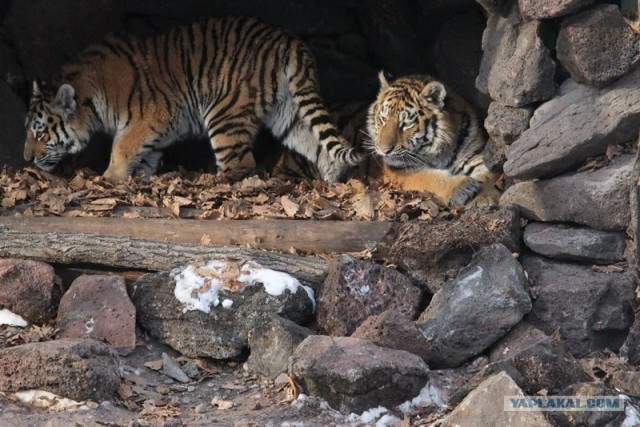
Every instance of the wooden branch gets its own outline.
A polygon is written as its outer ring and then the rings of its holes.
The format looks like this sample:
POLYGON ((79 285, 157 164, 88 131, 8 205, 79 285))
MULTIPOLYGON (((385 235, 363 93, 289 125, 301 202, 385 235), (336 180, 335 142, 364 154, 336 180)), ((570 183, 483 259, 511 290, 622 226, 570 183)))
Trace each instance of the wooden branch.
MULTIPOLYGON (((327 261, 311 257, 305 257, 234 247, 170 242, 114 235, 109 236, 81 233, 65 233, 38 231, 13 230, 6 226, 0 226, 0 257, 26 258, 67 265, 89 264, 99 266, 157 271, 166 270, 198 260, 225 257, 240 257, 254 260, 269 268, 289 273, 312 285, 319 285, 323 281, 328 265, 327 261)), ((131 220, 120 220, 121 224, 131 220)), ((76 220, 67 220, 70 224, 76 220)))
POLYGON ((223 246, 230 245, 246 246, 257 249, 287 251, 291 248, 307 253, 360 252, 368 248, 374 247, 393 233, 394 224, 386 222, 283 220, 194 220, 147 218, 102 218, 26 217, 0 216, 0 227, 8 230, 39 233, 88 234, 128 237, 167 242, 199 244, 204 243, 223 246))

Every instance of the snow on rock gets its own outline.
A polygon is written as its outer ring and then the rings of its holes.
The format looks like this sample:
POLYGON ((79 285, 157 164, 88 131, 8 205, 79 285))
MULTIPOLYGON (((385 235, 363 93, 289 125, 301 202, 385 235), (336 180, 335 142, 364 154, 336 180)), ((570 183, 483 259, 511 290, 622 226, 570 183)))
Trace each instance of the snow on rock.
POLYGON ((198 310, 208 314, 212 306, 216 307, 221 304, 225 308, 231 308, 233 301, 226 299, 221 301, 220 296, 221 292, 240 292, 247 287, 262 284, 266 292, 273 296, 280 296, 287 290, 295 294, 300 286, 306 291, 315 311, 315 300, 313 291, 310 287, 303 285, 294 277, 286 273, 266 268, 256 262, 230 258, 223 260, 211 260, 205 263, 196 263, 173 269, 170 274, 176 281, 174 293, 177 299, 184 304, 183 312, 198 310))
POLYGON ((19 315, 14 313, 7 309, 0 309, 0 325, 5 325, 21 327, 26 327, 29 323, 19 315))

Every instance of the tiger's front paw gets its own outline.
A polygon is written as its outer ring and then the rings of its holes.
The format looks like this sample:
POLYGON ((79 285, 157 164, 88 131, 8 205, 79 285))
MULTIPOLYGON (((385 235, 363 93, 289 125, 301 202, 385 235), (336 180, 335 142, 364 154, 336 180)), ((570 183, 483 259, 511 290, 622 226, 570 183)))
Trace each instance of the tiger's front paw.
POLYGON ((485 183, 483 187, 479 193, 469 204, 470 207, 484 208, 488 208, 495 207, 499 205, 500 193, 491 183, 485 183))
POLYGON ((450 205, 464 205, 470 200, 477 195, 482 187, 482 183, 476 179, 468 177, 464 180, 462 184, 457 187, 454 191, 450 201, 450 205))

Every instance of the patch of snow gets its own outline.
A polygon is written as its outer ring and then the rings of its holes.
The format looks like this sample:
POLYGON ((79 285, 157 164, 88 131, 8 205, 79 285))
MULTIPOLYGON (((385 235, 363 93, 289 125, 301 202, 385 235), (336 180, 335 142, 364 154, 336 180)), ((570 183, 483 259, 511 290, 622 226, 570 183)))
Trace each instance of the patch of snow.
MULTIPOLYGON (((627 402, 625 409, 625 418, 622 423, 620 427, 633 427, 640 426, 640 414, 638 410, 634 406, 627 402)), ((629 401, 630 399, 627 395, 618 395, 622 400, 629 401)))
POLYGON ((370 409, 364 412, 360 416, 360 421, 366 424, 370 424, 377 419, 382 415, 388 412, 388 409, 381 406, 370 409))
POLYGON ((60 411, 87 410, 90 408, 83 402, 79 402, 71 399, 65 398, 49 392, 40 390, 27 390, 14 393, 12 397, 24 403, 29 404, 35 407, 47 409, 54 411, 60 411))
POLYGON ((360 295, 364 295, 368 294, 370 290, 370 286, 368 285, 362 285, 358 290, 358 291, 360 295))
POLYGON ((428 382, 421 390, 419 394, 411 400, 405 402, 398 406, 398 409, 403 413, 407 413, 419 406, 426 406, 431 404, 435 404, 441 408, 447 407, 442 394, 443 392, 428 382))
POLYGON ((389 414, 385 414, 376 422, 375 426, 378 427, 393 427, 399 425, 399 424, 402 420, 399 418, 393 415, 389 414))
MULTIPOLYGON (((286 273, 266 268, 253 261, 239 263, 235 260, 210 260, 206 264, 198 265, 192 264, 171 270, 170 275, 177 282, 174 291, 174 295, 184 306, 183 312, 194 310, 199 310, 205 313, 209 313, 212 306, 217 307, 220 303, 220 293, 230 291, 241 291, 246 287, 261 283, 267 293, 274 296, 280 296, 287 290, 295 294, 300 286, 305 290, 312 303, 314 313, 316 308, 315 296, 311 288, 303 285, 294 277, 286 273)), ((233 301, 225 299, 222 303, 224 308, 231 308, 233 301)))
POLYGON ((7 309, 0 309, 0 325, 5 325, 21 327, 26 327, 29 323, 19 315, 14 313, 7 309))

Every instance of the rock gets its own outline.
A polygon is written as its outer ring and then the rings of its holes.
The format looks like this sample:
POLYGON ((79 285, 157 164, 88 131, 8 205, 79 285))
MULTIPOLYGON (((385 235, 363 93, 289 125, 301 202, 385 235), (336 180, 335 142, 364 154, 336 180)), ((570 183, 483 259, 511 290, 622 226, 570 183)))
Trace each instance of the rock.
POLYGON ((9 165, 17 168, 25 165, 23 158, 23 146, 25 138, 25 129, 24 124, 26 109, 24 102, 14 93, 8 84, 0 79, 0 99, 2 99, 0 106, 0 133, 0 165, 9 165))
POLYGON ((28 2, 12 2, 6 18, 6 23, 16 47, 18 55, 27 75, 31 77, 51 78, 65 62, 91 43, 101 40, 106 34, 124 29, 126 0, 98 0, 90 2, 78 2, 71 0, 51 2, 44 0, 35 0, 28 2))
POLYGON ((399 267, 418 282, 425 284, 431 293, 436 293, 449 278, 455 277, 459 270, 470 262, 473 254, 483 246, 495 243, 502 243, 514 252, 520 252, 520 225, 517 211, 512 209, 501 209, 493 212, 483 212, 465 211, 460 217, 452 219, 437 219, 425 225, 414 222, 404 223, 397 234, 402 237, 395 240, 385 257, 399 267))
POLYGON ((518 397, 525 397, 524 393, 507 373, 501 372, 485 380, 462 401, 443 421, 443 425, 448 426, 495 426, 542 427, 551 425, 540 411, 506 411, 503 396, 518 397))
POLYGON ((534 301, 532 309, 526 320, 550 335, 558 330, 573 355, 579 357, 586 355, 593 351, 607 347, 616 351, 621 343, 620 334, 632 324, 633 314, 629 303, 634 299, 635 279, 631 272, 609 274, 594 271, 588 266, 564 263, 530 255, 524 255, 521 261, 534 287, 537 297, 534 301))
POLYGON ((501 362, 510 364, 519 374, 517 383, 528 395, 534 395, 543 390, 547 390, 551 394, 557 394, 568 384, 591 380, 589 376, 574 357, 567 350, 563 344, 526 322, 521 322, 491 349, 490 362, 495 363, 501 362))
POLYGON ((250 330, 248 336, 248 342, 251 353, 245 365, 247 369, 269 377, 273 379, 288 369, 288 359, 294 352, 297 346, 308 336, 312 334, 309 329, 298 325, 291 321, 276 315, 269 315, 263 323, 250 330))
POLYGON ((610 4, 602 4, 563 20, 556 44, 558 61, 568 70, 574 80, 591 86, 602 87, 628 73, 640 60, 640 38, 624 20, 618 6, 610 4))
POLYGON ((486 143, 483 155, 483 159, 485 164, 490 171, 497 173, 501 171, 505 161, 506 161, 506 146, 503 142, 499 141, 489 138, 486 143))
POLYGON ((476 86, 481 92, 489 94, 491 98, 503 104, 514 107, 518 107, 550 99, 556 91, 554 76, 556 66, 539 35, 541 25, 539 21, 524 22, 516 4, 514 4, 508 16, 490 15, 487 22, 487 27, 482 38, 482 46, 484 53, 476 82, 476 86))
POLYGON ((360 413, 370 408, 379 406, 392 407, 416 396, 427 381, 429 370, 427 366, 419 357, 403 351, 382 348, 363 340, 347 337, 332 337, 315 335, 307 338, 299 345, 289 364, 289 373, 303 388, 307 394, 323 398, 334 408, 344 413, 360 413))
POLYGON ((55 315, 55 309, 60 297, 60 291, 55 282, 54 270, 50 265, 36 261, 12 259, 0 259, 0 306, 19 315, 30 323, 41 324, 45 323, 55 315))
POLYGON ((627 395, 640 396, 640 371, 629 371, 619 370, 612 373, 607 384, 619 393, 622 393, 627 395))
POLYGON ((555 259, 579 261, 593 263, 612 263, 622 261, 627 239, 625 233, 574 227, 567 225, 559 225, 536 223, 531 223, 524 230, 524 242, 528 248, 537 253, 555 259))
POLYGON ((635 320, 633 324, 630 329, 629 333, 620 350, 620 357, 628 362, 629 364, 636 365, 640 362, 640 316, 636 316, 635 320))
POLYGON ((522 16, 527 20, 534 20, 555 18, 570 14, 594 2, 596 0, 519 0, 518 3, 522 16))
MULTIPOLYGON (((557 426, 603 426, 618 425, 622 422, 624 411, 624 404, 621 398, 618 402, 621 409, 614 411, 610 410, 592 411, 577 411, 573 410, 565 411, 553 411, 548 414, 550 418, 557 426), (618 423, 613 423, 620 415, 620 419, 618 423)), ((561 392, 563 396, 579 396, 583 397, 606 396, 617 398, 619 394, 599 381, 587 382, 571 385, 561 392)))
POLYGON ((522 268, 505 246, 499 243, 481 248, 476 254, 469 265, 460 271, 457 277, 446 282, 417 321, 417 326, 427 342, 428 357, 424 358, 431 367, 454 367, 482 352, 504 335, 521 320, 523 316, 531 310, 531 300, 528 293, 528 283, 522 268))
MULTIPOLYGON (((464 94, 464 98, 474 106, 480 117, 483 117, 490 103, 490 98, 475 87, 475 80, 482 58, 481 38, 486 25, 486 20, 479 9, 475 7, 468 7, 464 13, 457 14, 444 23, 431 50, 431 62, 435 68, 435 74, 451 87, 456 93, 464 94), (458 52, 453 56, 451 52, 458 52)), ((422 4, 434 4, 433 0, 425 0, 422 4)), ((444 1, 450 9, 449 1, 444 1)))
POLYGON ((162 368, 162 372, 168 377, 180 382, 185 383, 190 382, 189 376, 183 371, 178 363, 170 356, 164 352, 162 354, 162 361, 163 363, 162 368))
POLYGON ((427 343, 413 321, 405 314, 393 309, 390 309, 378 315, 371 316, 362 323, 351 336, 357 338, 369 341, 379 346, 399 350, 403 350, 419 356, 424 359, 428 359, 427 343))
POLYGON ((154 0, 140 0, 133 2, 127 2, 127 13, 135 15, 146 15, 187 22, 199 20, 209 16, 242 15, 253 16, 278 27, 288 29, 294 33, 308 35, 339 34, 356 30, 358 26, 355 14, 348 2, 307 2, 303 3, 293 0, 275 0, 268 2, 256 2, 252 0, 235 0, 231 2, 224 0, 164 0, 159 3, 154 0))
POLYGON ((264 321, 264 316, 270 313, 276 313, 297 323, 309 322, 313 309, 312 302, 304 289, 299 288, 295 294, 288 291, 279 296, 271 296, 259 285, 249 287, 241 292, 226 292, 223 297, 234 302, 230 308, 225 308, 220 305, 212 308, 209 315, 199 310, 183 312, 183 304, 174 297, 175 280, 171 278, 168 272, 144 275, 129 288, 129 292, 136 307, 139 324, 153 336, 189 357, 210 357, 218 359, 238 357, 248 345, 248 331, 264 321))
POLYGON ((609 144, 623 144, 637 137, 638 131, 637 124, 640 119, 640 67, 605 88, 598 90, 575 82, 569 79, 562 84, 558 96, 537 108, 530 122, 530 126, 509 148, 504 168, 506 175, 520 179, 546 178, 569 171, 584 163, 587 158, 604 154, 609 144))
POLYGON ((349 336, 366 319, 372 315, 378 314, 388 309, 393 308, 411 317, 415 316, 422 297, 421 291, 415 286, 409 278, 397 271, 369 261, 357 260, 349 256, 336 257, 330 264, 326 278, 318 296, 318 304, 317 321, 318 325, 326 334, 334 336, 349 336))
POLYGON ((199 379, 200 375, 200 371, 195 362, 191 361, 187 361, 186 363, 181 366, 181 370, 191 379, 195 380, 199 379))
POLYGON ((487 13, 491 14, 495 14, 504 15, 508 13, 508 7, 506 7, 512 3, 508 0, 477 0, 475 1, 484 8, 487 13))
POLYGON ((136 324, 136 313, 135 308, 128 296, 124 278, 119 276, 83 275, 74 280, 69 289, 61 299, 57 318, 58 338, 91 338, 110 343, 121 355, 126 355, 135 348, 136 340, 135 328, 136 324))
POLYGON ((120 363, 117 353, 108 345, 95 340, 60 340, 25 344, 0 350, 0 390, 7 392, 36 389, 50 392, 65 397, 80 401, 89 399, 101 401, 112 399, 120 382, 120 363))
POLYGON ((610 165, 598 170, 573 173, 563 176, 545 180, 520 182, 508 188, 500 199, 500 206, 516 205, 523 216, 540 221, 549 222, 568 222, 581 224, 595 229, 608 230, 625 230, 630 224, 630 200, 631 180, 633 169, 633 155, 624 155, 616 158, 610 165))
POLYGON ((501 104, 497 102, 493 102, 489 105, 487 117, 484 122, 484 126, 488 133, 491 139, 501 142, 506 145, 510 145, 514 141, 528 128, 530 119, 533 113, 533 108, 516 108, 501 104))

